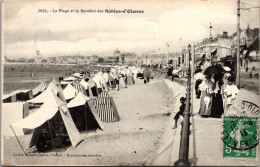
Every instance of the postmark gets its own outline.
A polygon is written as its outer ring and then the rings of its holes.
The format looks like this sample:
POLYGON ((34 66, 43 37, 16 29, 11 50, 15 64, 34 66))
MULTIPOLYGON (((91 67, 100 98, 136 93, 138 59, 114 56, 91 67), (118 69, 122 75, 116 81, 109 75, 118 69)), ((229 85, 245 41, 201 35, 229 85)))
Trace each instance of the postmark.
POLYGON ((233 116, 235 115, 245 117, 251 117, 249 116, 255 117, 259 117, 260 115, 259 106, 254 103, 247 101, 243 100, 241 104, 238 106, 234 106, 234 105, 229 108, 225 113, 225 115, 229 116, 233 116))
POLYGON ((223 134, 222 138, 223 144, 222 152, 223 158, 251 158, 253 159, 257 157, 257 147, 259 143, 258 130, 258 117, 251 117, 229 116, 224 116, 223 121, 223 134))
POLYGON ((247 116, 251 115, 257 117, 260 115, 260 113, 258 105, 255 104, 251 102, 243 100, 241 106, 242 113, 249 115, 247 116))

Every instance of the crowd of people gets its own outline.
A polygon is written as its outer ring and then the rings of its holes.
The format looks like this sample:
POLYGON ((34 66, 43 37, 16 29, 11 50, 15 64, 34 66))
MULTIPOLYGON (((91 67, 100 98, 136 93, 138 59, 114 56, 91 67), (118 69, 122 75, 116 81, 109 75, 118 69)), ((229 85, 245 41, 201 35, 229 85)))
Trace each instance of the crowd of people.
MULTIPOLYGON (((206 117, 221 118, 224 113, 235 103, 235 99, 239 91, 237 87, 234 83, 235 79, 234 75, 229 67, 223 67, 219 64, 216 64, 209 67, 203 73, 200 65, 195 71, 194 79, 195 81, 195 94, 197 99, 200 99, 200 103, 199 114, 202 117, 206 117)), ((185 110, 186 104, 186 98, 181 96, 180 101, 181 105, 178 112, 176 113, 174 118, 175 124, 173 129, 177 128, 177 123, 179 119, 183 114, 185 110)), ((172 70, 168 70, 169 73, 166 75, 170 75, 171 71, 172 70)))
POLYGON ((231 70, 226 71, 220 64, 216 64, 218 65, 213 65, 207 68, 211 69, 211 71, 206 69, 203 74, 200 66, 196 69, 194 79, 196 80, 195 85, 196 98, 201 100, 200 101, 200 105, 199 114, 203 117, 211 117, 220 118, 224 112, 228 110, 230 106, 232 106, 239 91, 237 87, 234 83, 235 79, 234 75, 231 70))
MULTIPOLYGON (((111 89, 115 89, 119 90, 119 86, 120 87, 126 88, 128 84, 129 85, 135 84, 135 82, 137 78, 138 73, 142 72, 140 68, 123 66, 116 66, 112 68, 100 68, 98 71, 94 72, 90 72, 87 70, 84 72, 86 77, 85 80, 87 82, 91 85, 91 84, 97 86, 97 91, 103 92, 101 91, 107 91, 111 89)), ((94 88, 93 91, 94 92, 95 92, 94 88)))
POLYGON ((141 78, 144 79, 144 84, 149 83, 151 78, 152 78, 152 73, 148 66, 143 68, 144 67, 126 66, 116 66, 112 68, 101 68, 97 70, 99 71, 93 72, 89 72, 87 69, 84 73, 86 76, 86 82, 89 82, 94 81, 94 83, 96 83, 98 88, 104 90, 114 89, 118 89, 119 91, 119 87, 123 87, 124 88, 128 86, 126 85, 130 85, 135 84, 137 78, 141 78))

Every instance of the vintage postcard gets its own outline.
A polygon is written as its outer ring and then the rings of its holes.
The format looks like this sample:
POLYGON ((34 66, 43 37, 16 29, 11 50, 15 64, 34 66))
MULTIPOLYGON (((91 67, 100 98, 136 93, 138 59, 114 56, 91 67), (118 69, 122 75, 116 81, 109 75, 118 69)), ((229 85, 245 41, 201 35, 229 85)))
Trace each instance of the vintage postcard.
POLYGON ((259 77, 260 71, 259 36, 260 0, 92 0, 2 0, 1 5, 1 48, 1 166, 10 166, 149 166, 259 166, 259 134, 260 112, 259 77))

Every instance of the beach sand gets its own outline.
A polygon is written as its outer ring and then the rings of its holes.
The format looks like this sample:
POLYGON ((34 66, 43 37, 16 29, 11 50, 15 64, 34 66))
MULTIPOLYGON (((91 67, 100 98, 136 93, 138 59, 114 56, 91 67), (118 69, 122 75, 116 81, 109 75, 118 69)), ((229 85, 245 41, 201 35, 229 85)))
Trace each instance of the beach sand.
MULTIPOLYGON (((169 113, 173 112, 171 109, 173 104, 173 93, 169 89, 164 81, 159 81, 152 84, 143 84, 143 80, 138 79, 136 84, 120 90, 121 91, 111 90, 109 93, 114 99, 116 105, 121 119, 119 122, 111 123, 104 123, 105 127, 104 131, 98 130, 95 132, 83 133, 81 134, 84 139, 85 140, 74 149, 71 147, 52 150, 47 153, 31 153, 30 156, 22 156, 23 153, 14 136, 8 139, 4 139, 4 145, 3 149, 4 159, 3 164, 6 165, 150 165, 153 159, 157 156, 160 140, 164 134, 165 128, 169 124, 170 118, 169 113)), ((27 135, 18 137, 24 148, 28 147, 30 141, 31 135, 27 135)))

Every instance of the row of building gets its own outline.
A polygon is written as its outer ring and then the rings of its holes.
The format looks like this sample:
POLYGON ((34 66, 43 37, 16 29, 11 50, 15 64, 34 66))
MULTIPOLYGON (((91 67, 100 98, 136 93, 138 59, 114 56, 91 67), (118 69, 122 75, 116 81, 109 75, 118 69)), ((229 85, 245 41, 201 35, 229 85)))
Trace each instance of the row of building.
MULTIPOLYGON (((77 55, 42 58, 39 56, 33 59, 25 59, 23 58, 14 60, 8 59, 5 56, 4 60, 8 62, 27 62, 31 63, 72 64, 82 64, 105 63, 120 64, 137 65, 172 64, 176 68, 180 67, 183 71, 187 71, 188 67, 189 57, 189 52, 187 48, 183 48, 181 52, 167 53, 162 54, 154 53, 145 53, 141 55, 131 52, 123 52, 118 49, 114 51, 113 55, 106 57, 100 57, 96 55, 88 56, 77 55)), ((205 67, 209 65, 213 62, 222 62, 232 67, 234 64, 234 60, 236 52, 236 48, 237 34, 236 32, 231 35, 228 34, 228 32, 223 32, 223 34, 219 34, 215 37, 207 38, 204 39, 200 42, 193 44, 191 52, 194 56, 195 66, 201 65, 205 67)), ((250 63, 259 61, 259 28, 250 29, 249 25, 246 29, 240 30, 240 60, 242 69, 250 68, 250 63)))
MULTIPOLYGON (((194 58, 195 66, 201 66, 206 68, 208 66, 213 62, 219 63, 220 62, 232 68, 234 68, 236 57, 237 34, 236 32, 231 35, 228 35, 228 32, 223 32, 222 36, 219 34, 215 37, 210 39, 210 38, 203 39, 201 42, 197 42, 193 47, 191 54, 194 54, 194 58)), ((251 68, 257 64, 259 64, 259 28, 250 29, 249 25, 246 29, 240 29, 240 62, 241 70, 245 70, 247 68, 251 68)), ((180 57, 174 58, 178 65, 184 70, 188 68, 188 61, 189 53, 187 49, 183 49, 181 53, 180 57), (180 59, 184 60, 180 64, 180 59)))
MULTIPOLYGON (((237 34, 236 32, 230 35, 224 30, 223 34, 218 34, 216 37, 206 38, 199 42, 193 44, 191 51, 191 57, 194 57, 194 66, 202 66, 202 68, 206 68, 211 64, 215 62, 218 63, 220 62, 229 67, 234 68, 236 57, 237 34)), ((181 68, 183 72, 183 75, 186 75, 187 70, 189 61, 189 53, 188 48, 184 48, 181 52, 170 53, 166 54, 155 54, 157 53, 150 54, 146 53, 138 56, 133 53, 122 53, 117 49, 114 53, 114 57, 119 57, 119 63, 126 64, 142 64, 146 65, 161 64, 165 65, 168 64, 172 64, 174 68, 181 68)), ((251 29, 249 26, 245 29, 240 29, 240 62, 241 70, 246 70, 244 69, 251 68, 259 63, 259 28, 255 28, 251 29)))
POLYGON ((26 58, 12 59, 5 57, 4 58, 4 62, 17 63, 15 62, 22 63, 30 63, 47 64, 87 64, 96 63, 99 61, 99 57, 96 55, 89 56, 75 55, 71 55, 69 56, 61 56, 44 58, 40 56, 36 56, 35 58, 31 58, 27 59, 26 58))

